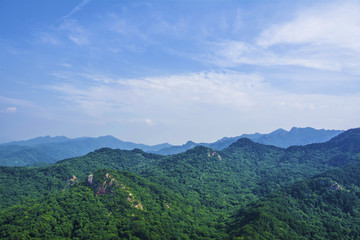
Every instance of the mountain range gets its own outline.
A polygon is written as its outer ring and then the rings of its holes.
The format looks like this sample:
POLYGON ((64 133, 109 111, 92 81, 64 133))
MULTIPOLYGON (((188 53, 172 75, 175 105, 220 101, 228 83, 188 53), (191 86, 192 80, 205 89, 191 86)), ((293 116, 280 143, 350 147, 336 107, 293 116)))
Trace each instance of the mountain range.
POLYGON ((294 128, 289 131, 279 129, 268 134, 262 134, 258 133, 252 134, 246 134, 236 137, 225 137, 213 143, 195 143, 189 140, 186 144, 179 146, 175 146, 165 143, 151 146, 143 144, 122 141, 112 136, 106 136, 95 138, 85 137, 72 139, 62 136, 52 137, 48 136, 44 137, 40 137, 23 141, 18 141, 0 144, 0 165, 5 166, 43 165, 55 162, 64 159, 83 155, 100 148, 106 147, 115 149, 130 150, 137 148, 146 152, 150 152, 165 155, 177 154, 193 148, 199 145, 209 147, 216 150, 221 150, 229 146, 241 138, 248 138, 256 142, 285 148, 294 145, 304 145, 314 143, 324 142, 329 140, 342 132, 341 130, 319 130, 311 128, 294 128))
POLYGON ((62 136, 55 137, 45 136, 23 141, 19 141, 0 144, 0 165, 5 166, 22 166, 42 163, 49 164, 64 159, 83 155, 100 148, 106 147, 127 150, 131 150, 137 148, 142 149, 145 151, 157 151, 163 148, 169 147, 170 145, 166 143, 152 146, 148 146, 148 145, 122 141, 112 136, 106 136, 95 138, 85 137, 72 139, 62 136))
POLYGON ((360 172, 360 129, 350 129, 326 142, 283 148, 257 143, 247 138, 242 138, 220 151, 203 146, 197 146, 185 152, 167 156, 145 152, 139 149, 127 150, 103 148, 79 157, 63 160, 49 166, 37 167, 0 167, 0 226, 0 238, 6 239, 57 238, 80 239, 293 239, 360 239, 360 182, 358 176, 360 172))
POLYGON ((343 132, 342 130, 326 130, 322 129, 318 130, 313 128, 308 127, 304 128, 298 128, 294 127, 289 131, 282 129, 278 129, 268 134, 262 134, 258 133, 250 134, 244 134, 240 136, 234 137, 225 137, 213 143, 195 143, 189 140, 186 144, 179 146, 172 146, 159 150, 154 153, 165 155, 169 155, 178 153, 183 152, 190 149, 200 145, 212 148, 216 150, 221 150, 228 147, 239 139, 242 138, 247 138, 252 140, 252 141, 268 145, 271 145, 284 148, 295 145, 305 145, 313 143, 318 143, 325 142, 343 132))

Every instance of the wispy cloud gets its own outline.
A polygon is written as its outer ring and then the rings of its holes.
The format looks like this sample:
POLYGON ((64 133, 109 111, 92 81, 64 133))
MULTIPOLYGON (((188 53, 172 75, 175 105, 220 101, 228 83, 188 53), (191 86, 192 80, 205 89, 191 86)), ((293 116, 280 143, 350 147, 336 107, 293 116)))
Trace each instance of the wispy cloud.
POLYGON ((113 79, 99 75, 83 74, 78 74, 84 76, 93 81, 92 83, 88 82, 86 87, 66 84, 54 86, 49 86, 47 88, 60 92, 66 99, 83 107, 85 111, 93 116, 101 116, 106 112, 114 112, 118 111, 129 112, 156 112, 160 109, 171 112, 181 109, 191 108, 192 105, 200 105, 205 104, 216 107, 222 107, 238 111, 248 111, 268 105, 275 107, 282 107, 303 109, 307 109, 311 110, 323 106, 326 101, 318 100, 323 104, 317 104, 315 99, 327 99, 326 95, 316 94, 308 94, 305 96, 300 94, 281 92, 265 82, 262 75, 255 73, 248 74, 232 71, 223 71, 217 72, 214 71, 210 72, 203 72, 157 77, 150 77, 135 79, 113 79))
MULTIPOLYGON (((233 124, 251 124, 266 127, 266 120, 271 124, 277 123, 277 127, 289 127, 293 125, 302 126, 311 125, 315 127, 328 127, 341 126, 345 120, 337 116, 352 115, 356 112, 360 112, 358 105, 360 101, 360 94, 349 94, 340 96, 327 94, 294 93, 280 90, 273 87, 265 81, 263 76, 258 73, 245 73, 234 71, 212 71, 156 77, 149 77, 134 79, 113 79, 105 81, 97 81, 98 78, 102 79, 99 74, 92 76, 86 75, 88 79, 94 79, 82 86, 67 84, 47 86, 49 90, 55 91, 68 101, 70 106, 75 107, 95 121, 99 121, 103 123, 116 121, 121 118, 123 124, 128 121, 136 121, 147 126, 153 126, 164 123, 175 126, 188 126, 204 128, 203 124, 208 122, 214 125, 214 121, 227 121, 233 124), (323 119, 328 119, 327 126, 323 125, 323 119), (314 124, 315 119, 319 119, 319 125, 314 124)), ((348 119, 348 126, 354 119, 348 119)))
POLYGON ((360 15, 358 14, 360 11, 360 3, 356 1, 337 1, 326 5, 319 5, 310 9, 306 9, 297 13, 297 16, 292 21, 272 25, 261 33, 257 40, 257 45, 267 48, 279 44, 311 44, 315 46, 329 46, 338 48, 349 49, 356 51, 360 51, 360 15))
POLYGON ((292 20, 270 25, 258 34, 254 41, 225 40, 208 43, 208 52, 203 59, 214 64, 225 67, 231 67, 238 66, 242 64, 248 64, 264 66, 275 66, 279 65, 288 66, 297 66, 322 70, 333 71, 344 71, 359 74, 360 62, 360 14, 360 3, 355 1, 338 1, 313 7, 308 9, 302 9, 297 12, 292 20))
POLYGON ((206 55, 197 56, 195 59, 208 63, 223 67, 235 67, 243 64, 247 64, 261 66, 297 66, 316 69, 320 70, 337 71, 347 70, 353 72, 358 72, 358 67, 360 67, 360 58, 354 51, 325 48, 318 46, 303 46, 296 49, 286 49, 282 50, 264 49, 256 45, 243 42, 230 40, 232 41, 227 41, 208 43, 209 51, 206 55))
POLYGON ((152 26, 152 31, 157 34, 165 35, 170 36, 177 38, 181 38, 188 37, 189 32, 191 24, 190 23, 188 19, 181 18, 176 21, 176 22, 171 23, 163 18, 159 18, 155 25, 152 26))
POLYGON ((26 100, 14 98, 4 97, 5 96, 0 96, 0 102, 1 102, 13 105, 28 107, 36 107, 36 106, 33 102, 26 100))
POLYGON ((79 11, 87 5, 90 1, 91 0, 84 0, 72 9, 71 10, 68 14, 60 18, 59 21, 67 20, 70 17, 74 14, 79 11))
POLYGON ((71 64, 67 63, 60 63, 60 65, 66 68, 70 68, 73 66, 71 64))
POLYGON ((10 107, 6 108, 3 112, 8 113, 14 113, 18 110, 17 109, 16 107, 10 107))
POLYGON ((109 77, 103 75, 88 73, 78 73, 77 75, 91 80, 93 81, 107 84, 115 82, 115 80, 109 77))
POLYGON ((154 125, 153 121, 151 119, 147 118, 144 120, 147 125, 150 126, 154 125))
POLYGON ((139 38, 143 40, 149 40, 147 33, 148 31, 148 24, 150 23, 146 23, 146 26, 142 25, 141 24, 137 22, 137 23, 130 21, 121 17, 117 14, 112 13, 107 15, 106 19, 104 20, 104 24, 107 29, 128 38, 132 38, 135 37, 139 38))
POLYGON ((61 26, 60 24, 60 29, 65 31, 68 33, 68 37, 71 41, 80 46, 85 45, 89 43, 88 34, 88 33, 76 20, 70 19, 62 22, 61 26))
POLYGON ((254 105, 253 100, 248 95, 256 89, 258 90, 264 87, 261 76, 254 74, 245 74, 234 72, 200 72, 195 73, 157 77, 151 77, 136 79, 112 79, 98 75, 82 74, 94 81, 92 84, 87 84, 88 88, 84 86, 78 87, 74 85, 66 85, 48 86, 48 88, 60 92, 66 99, 75 103, 82 107, 87 113, 93 116, 102 116, 107 112, 134 112, 132 113, 145 112, 152 113, 160 111, 167 111, 171 112, 186 108, 192 104, 206 104, 224 106, 238 110, 245 110, 254 105))
POLYGON ((36 41, 43 43, 53 45, 58 45, 62 42, 60 40, 51 34, 49 33, 40 33, 37 38, 39 39, 36 41))

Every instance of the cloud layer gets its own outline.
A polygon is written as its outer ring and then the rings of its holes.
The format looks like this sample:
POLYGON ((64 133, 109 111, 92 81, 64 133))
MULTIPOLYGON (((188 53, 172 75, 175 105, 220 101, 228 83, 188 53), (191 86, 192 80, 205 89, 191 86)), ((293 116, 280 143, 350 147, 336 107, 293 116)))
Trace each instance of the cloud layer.
MULTIPOLYGON (((275 127, 308 126, 322 127, 341 126, 346 120, 341 116, 350 116, 359 111, 360 95, 347 95, 341 96, 322 94, 299 94, 280 91, 264 81, 264 77, 260 74, 245 74, 241 72, 229 71, 216 72, 212 71, 157 77, 151 77, 135 79, 110 79, 106 77, 93 76, 89 74, 85 75, 90 82, 87 87, 77 87, 73 85, 49 86, 48 88, 57 91, 67 100, 96 121, 104 123, 116 121, 123 122, 137 122, 149 126, 170 126, 174 128, 183 128, 187 132, 195 128, 202 129, 204 124, 209 124, 214 127, 219 125, 220 129, 228 129, 221 124, 225 121, 240 127, 264 126, 263 130, 271 126, 275 127), (99 79, 106 79, 100 82, 99 79)), ((348 119, 347 125, 351 123, 352 119, 348 119)))

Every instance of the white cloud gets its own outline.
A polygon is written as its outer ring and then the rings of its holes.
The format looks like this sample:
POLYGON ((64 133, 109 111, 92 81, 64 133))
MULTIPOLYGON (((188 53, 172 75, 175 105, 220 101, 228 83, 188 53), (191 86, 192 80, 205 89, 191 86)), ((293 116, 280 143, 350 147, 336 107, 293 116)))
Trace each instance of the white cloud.
POLYGON ((63 21, 60 26, 60 29, 66 31, 68 34, 68 38, 76 44, 80 46, 83 45, 85 45, 89 43, 88 34, 85 30, 76 20, 70 19, 69 20, 63 21))
MULTIPOLYGON (((253 106, 251 99, 247 95, 255 89, 261 89, 263 86, 262 77, 256 74, 244 74, 236 72, 227 71, 225 72, 204 72, 175 75, 163 77, 150 77, 142 79, 131 79, 119 80, 118 82, 124 86, 129 87, 142 96, 149 96, 153 95, 162 96, 163 100, 165 100, 164 104, 168 103, 179 104, 203 103, 215 105, 222 105, 239 110, 253 106)), ((147 99, 151 101, 151 98, 147 99)))
POLYGON ((49 33, 40 33, 38 37, 38 38, 41 43, 44 43, 52 45, 58 45, 62 42, 55 37, 49 33))
POLYGON ((290 50, 282 53, 270 50, 263 49, 255 45, 239 41, 223 41, 221 42, 209 43, 209 48, 213 51, 206 56, 196 57, 200 61, 206 61, 204 62, 215 64, 222 67, 235 67, 244 64, 263 66, 299 66, 323 70, 334 70, 339 71, 345 66, 345 62, 339 62, 331 56, 331 53, 325 51, 320 53, 318 49, 304 48, 294 51, 290 50))
POLYGON ((14 113, 18 110, 17 109, 16 107, 10 107, 6 108, 4 112, 7 113, 14 113))
POLYGON ((156 116, 171 115, 178 116, 185 115, 195 109, 204 107, 204 111, 213 108, 220 108, 238 112, 248 112, 272 109, 283 110, 313 111, 326 108, 328 111, 338 101, 345 103, 338 99, 346 99, 356 103, 360 102, 360 98, 353 95, 343 96, 336 96, 321 94, 303 94, 284 92, 276 89, 266 83, 261 75, 257 73, 246 74, 233 71, 214 71, 155 77, 150 77, 135 79, 112 79, 96 75, 84 74, 95 81, 78 86, 68 84, 48 87, 50 89, 60 92, 64 98, 77 105, 90 116, 102 118, 107 115, 128 113, 135 115, 143 115, 146 123, 151 124, 156 116))
POLYGON ((85 77, 85 78, 90 79, 93 81, 105 83, 106 84, 114 82, 114 80, 113 79, 102 75, 87 73, 80 73, 76 75, 80 76, 85 77))
POLYGON ((0 96, 0 102, 3 102, 9 104, 21 106, 28 107, 36 107, 36 106, 33 102, 26 100, 19 99, 15 98, 12 98, 0 96))
POLYGON ((238 111, 245 111, 254 106, 254 99, 250 97, 251 94, 260 92, 265 86, 260 75, 254 74, 245 74, 227 71, 225 72, 204 72, 158 77, 150 77, 138 79, 112 79, 101 77, 97 75, 92 76, 84 74, 95 81, 85 84, 80 87, 68 84, 47 87, 50 89, 58 91, 68 100, 76 104, 84 111, 88 114, 94 117, 102 117, 108 114, 118 113, 147 114, 163 114, 163 112, 172 113, 176 115, 180 114, 187 109, 191 109, 192 105, 199 105, 206 104, 212 106, 220 106, 238 111))
POLYGON ((208 55, 202 56, 198 60, 224 67, 234 67, 243 64, 247 64, 263 66, 297 66, 328 71, 342 71, 350 73, 360 74, 360 14, 360 2, 352 1, 337 1, 326 4, 319 4, 307 9, 301 9, 296 15, 293 20, 272 25, 260 32, 253 42, 249 42, 234 40, 225 40, 207 43, 208 55))
POLYGON ((314 8, 304 10, 298 13, 296 18, 290 22, 275 24, 262 32, 257 40, 257 44, 266 48, 278 44, 311 44, 321 46, 327 45, 338 48, 350 49, 356 51, 360 51, 360 3, 353 1, 335 1, 337 2, 326 5, 319 5, 314 8))
POLYGON ((148 35, 147 37, 148 26, 146 27, 143 26, 143 29, 137 24, 126 19, 124 19, 117 15, 112 13, 107 16, 108 20, 104 22, 104 26, 109 30, 117 33, 129 38, 132 37, 136 37, 143 40, 149 40, 148 35))
POLYGON ((65 20, 74 14, 79 11, 87 5, 90 1, 91 0, 84 0, 81 2, 76 6, 72 9, 71 10, 68 14, 59 19, 60 21, 65 20))
POLYGON ((66 68, 70 68, 73 66, 71 64, 67 63, 61 63, 60 65, 66 68))
POLYGON ((152 126, 154 124, 152 120, 147 118, 146 117, 145 122, 148 126, 152 126))
POLYGON ((165 20, 165 19, 160 18, 152 27, 152 31, 156 33, 161 33, 161 34, 179 38, 183 38, 183 37, 187 36, 189 29, 190 23, 188 22, 190 21, 183 18, 178 19, 178 21, 171 23, 170 22, 165 20))
POLYGON ((71 85, 71 84, 52 86, 47 88, 57 92, 70 103, 69 105, 78 113, 87 115, 86 121, 94 121, 104 124, 117 122, 123 126, 135 125, 140 126, 152 126, 153 130, 163 127, 175 129, 188 138, 197 132, 209 136, 205 133, 213 129, 220 138, 226 134, 235 134, 236 129, 243 129, 247 127, 248 131, 270 131, 279 127, 288 128, 295 126, 311 126, 321 128, 335 128, 354 127, 354 116, 360 115, 360 94, 337 95, 321 94, 304 94, 287 92, 276 89, 266 83, 262 75, 255 73, 246 74, 234 71, 213 71, 155 77, 150 77, 135 79, 111 79, 111 81, 95 81, 100 75, 87 75, 88 79, 96 79, 81 85, 71 85), (218 126, 219 122, 225 126, 218 126), (348 116, 345 120, 342 116, 348 116))

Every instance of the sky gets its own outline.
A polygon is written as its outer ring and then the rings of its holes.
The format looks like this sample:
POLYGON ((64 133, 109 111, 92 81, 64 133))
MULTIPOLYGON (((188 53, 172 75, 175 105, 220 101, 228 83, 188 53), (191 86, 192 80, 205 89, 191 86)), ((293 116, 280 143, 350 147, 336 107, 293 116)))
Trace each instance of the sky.
POLYGON ((27 139, 44 135, 76 137, 112 135, 122 140, 148 144, 168 143, 181 144, 189 140, 197 142, 212 142, 223 137, 239 136, 244 133, 267 133, 280 128, 288 130, 292 127, 313 127, 319 129, 346 129, 360 127, 360 1, 317 1, 303 0, 299 1, 195 0, 170 1, 86 0, 0 0, 0 141, 27 139))

